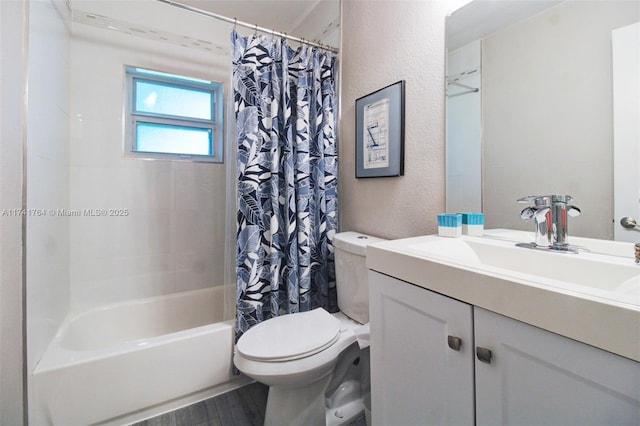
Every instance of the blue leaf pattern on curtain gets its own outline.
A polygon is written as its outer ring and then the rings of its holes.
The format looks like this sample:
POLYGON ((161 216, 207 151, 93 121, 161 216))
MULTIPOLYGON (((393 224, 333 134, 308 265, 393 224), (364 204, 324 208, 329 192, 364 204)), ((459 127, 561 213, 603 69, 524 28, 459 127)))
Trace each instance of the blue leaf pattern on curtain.
POLYGON ((337 311, 333 239, 338 226, 336 117, 335 60, 334 54, 304 45, 294 50, 283 39, 254 35, 243 38, 233 30, 231 35, 233 62, 233 91, 235 110, 237 142, 238 201, 236 266, 237 292, 236 340, 252 326, 271 317, 323 307, 330 312, 337 311))

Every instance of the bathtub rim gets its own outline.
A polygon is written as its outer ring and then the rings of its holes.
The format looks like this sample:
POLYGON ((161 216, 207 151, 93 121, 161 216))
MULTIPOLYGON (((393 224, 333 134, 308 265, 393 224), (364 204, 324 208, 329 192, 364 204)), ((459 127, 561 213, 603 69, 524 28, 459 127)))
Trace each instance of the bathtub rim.
MULTIPOLYGON (((104 348, 89 350, 74 350, 63 347, 61 342, 65 332, 70 324, 86 315, 120 306, 127 306, 151 303, 160 299, 176 298, 223 289, 223 285, 207 288, 171 293, 144 298, 112 303, 91 308, 83 311, 71 312, 65 317, 52 340, 48 345, 41 358, 36 365, 33 371, 35 375, 70 367, 128 353, 133 350, 141 350, 156 347, 171 341, 178 341, 197 336, 201 336, 219 329, 230 327, 235 328, 235 319, 224 320, 224 315, 222 320, 200 326, 155 336, 124 341, 104 348)), ((231 346, 233 350, 233 341, 231 346)))

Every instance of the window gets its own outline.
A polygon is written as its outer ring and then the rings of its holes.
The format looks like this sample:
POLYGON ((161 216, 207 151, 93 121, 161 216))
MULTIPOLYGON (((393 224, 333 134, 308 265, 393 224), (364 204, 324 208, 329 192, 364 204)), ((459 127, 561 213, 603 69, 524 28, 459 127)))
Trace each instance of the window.
POLYGON ((125 110, 127 122, 125 140, 126 154, 131 157, 177 159, 190 159, 198 161, 223 162, 222 117, 222 83, 197 79, 132 67, 126 67, 127 91, 128 95, 125 110))

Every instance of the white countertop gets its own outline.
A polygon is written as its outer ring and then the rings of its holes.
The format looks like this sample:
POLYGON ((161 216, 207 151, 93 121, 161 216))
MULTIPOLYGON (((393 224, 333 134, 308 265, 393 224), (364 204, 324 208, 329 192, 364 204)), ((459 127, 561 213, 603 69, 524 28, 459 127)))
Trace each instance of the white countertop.
MULTIPOLYGON (((621 297, 612 293, 611 298, 605 290, 569 284, 553 279, 535 277, 513 270, 460 261, 460 256, 448 256, 446 250, 430 252, 418 249, 424 247, 455 246, 449 238, 432 235, 377 243, 367 247, 367 264, 368 268, 444 295, 544 329, 640 362, 640 266, 634 264, 632 258, 589 253, 573 255, 558 253, 544 254, 544 256, 579 256, 580 261, 592 259, 614 265, 619 265, 632 273, 631 278, 624 283, 627 288, 632 284, 632 290, 621 297), (638 268, 637 278, 627 264, 638 268)), ((460 242, 478 242, 491 244, 491 238, 462 236, 460 242)), ((525 252, 515 252, 521 257, 528 249, 516 248, 525 252)))

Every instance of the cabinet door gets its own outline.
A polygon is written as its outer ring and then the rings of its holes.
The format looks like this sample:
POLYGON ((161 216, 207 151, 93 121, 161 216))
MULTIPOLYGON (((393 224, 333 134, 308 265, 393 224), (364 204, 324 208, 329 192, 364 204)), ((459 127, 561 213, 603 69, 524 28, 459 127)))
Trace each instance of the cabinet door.
POLYGON ((474 420, 472 316, 472 306, 465 304, 402 281, 370 271, 371 382, 372 390, 372 421, 374 425, 472 425, 474 420), (455 338, 460 339, 461 345, 457 350, 449 347, 449 335, 453 338, 451 344, 455 349, 455 338))
MULTIPOLYGON (((474 308, 475 340, 477 347, 491 349, 490 364, 476 359, 476 417, 479 425, 640 425, 640 364, 631 360, 479 308, 474 308)), ((638 339, 637 333, 628 338, 638 339)))

